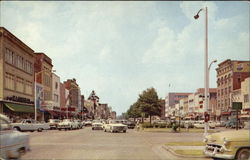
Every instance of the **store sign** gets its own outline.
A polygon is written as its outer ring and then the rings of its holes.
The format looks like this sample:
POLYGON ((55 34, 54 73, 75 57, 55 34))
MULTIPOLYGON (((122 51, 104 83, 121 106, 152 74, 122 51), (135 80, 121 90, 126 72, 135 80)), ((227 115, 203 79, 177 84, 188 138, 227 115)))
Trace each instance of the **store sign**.
POLYGON ((239 63, 235 65, 234 66, 234 72, 250 72, 250 63, 239 63))
POLYGON ((242 102, 232 102, 232 109, 237 110, 241 110, 242 108, 242 102))

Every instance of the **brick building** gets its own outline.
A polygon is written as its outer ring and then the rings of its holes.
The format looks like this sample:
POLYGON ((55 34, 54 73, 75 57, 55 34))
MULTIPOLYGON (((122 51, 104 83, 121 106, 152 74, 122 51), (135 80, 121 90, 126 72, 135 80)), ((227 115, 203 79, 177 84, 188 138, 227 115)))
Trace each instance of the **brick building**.
POLYGON ((7 115, 12 119, 17 118, 34 118, 34 67, 33 69, 34 63, 34 51, 5 28, 0 26, 0 88, 0 113, 3 113, 7 115))
MULTIPOLYGON (((37 52, 33 55, 35 55, 34 72, 35 70, 35 81, 43 86, 43 100, 39 109, 39 110, 41 113, 43 118, 42 119, 47 121, 49 118, 53 118, 54 114, 53 109, 52 88, 52 69, 53 67, 51 58, 49 58, 45 53, 39 52, 37 52)), ((38 111, 38 120, 40 116, 39 112, 38 111)))
POLYGON ((241 82, 245 80, 248 77, 250 77, 250 61, 239 61, 227 59, 219 64, 217 69, 216 67, 217 75, 217 113, 221 113, 220 116, 221 120, 227 120, 233 113, 234 112, 231 107, 232 107, 232 94, 233 90, 236 90, 241 88, 241 82))
POLYGON ((79 91, 80 89, 77 83, 75 78, 71 79, 66 80, 68 81, 64 81, 65 88, 68 90, 69 90, 69 107, 67 109, 69 113, 68 113, 70 117, 74 117, 78 116, 79 110, 79 108, 82 106, 79 106, 80 97, 79 93, 80 93, 79 91))

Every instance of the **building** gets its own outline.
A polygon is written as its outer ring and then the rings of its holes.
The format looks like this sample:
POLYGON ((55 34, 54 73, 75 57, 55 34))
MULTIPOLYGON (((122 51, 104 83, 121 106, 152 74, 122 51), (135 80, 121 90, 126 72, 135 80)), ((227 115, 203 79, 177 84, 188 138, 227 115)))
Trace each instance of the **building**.
POLYGON ((6 29, 4 27, 0 27, 0 88, 0 113, 6 114, 8 116, 12 119, 21 118, 34 118, 34 67, 33 69, 34 63, 34 51, 10 32, 6 29))
POLYGON ((227 120, 233 112, 232 107, 232 94, 233 90, 236 90, 241 88, 241 82, 242 82, 248 77, 250 77, 250 61, 238 61, 228 59, 220 63, 216 69, 217 73, 217 111, 215 112, 220 112, 221 114, 221 119, 227 120))
MULTIPOLYGON (((54 114, 53 109, 52 88, 52 69, 53 67, 51 58, 49 58, 46 54, 39 52, 38 54, 38 52, 34 54, 35 56, 34 70, 35 72, 35 79, 36 83, 43 85, 43 99, 42 104, 39 110, 43 116, 46 121, 50 118, 53 118, 54 114)), ((40 115, 38 111, 38 116, 40 115)))
POLYGON ((242 108, 242 112, 240 113, 245 114, 250 114, 250 101, 249 103, 250 97, 250 77, 246 78, 241 84, 241 94, 243 102, 242 108))
POLYGON ((116 113, 117 112, 113 111, 111 113, 111 119, 116 119, 116 113))
POLYGON ((170 106, 176 105, 175 104, 179 103, 179 101, 180 99, 188 97, 189 94, 192 94, 190 93, 168 93, 168 94, 165 98, 165 117, 170 117, 170 109, 171 111, 170 106))
POLYGON ((71 117, 77 117, 79 112, 79 108, 82 106, 79 106, 79 100, 80 102, 79 97, 80 97, 79 95, 79 91, 80 89, 77 83, 75 78, 71 79, 66 80, 68 81, 64 81, 65 88, 68 90, 69 90, 69 107, 67 107, 68 112, 68 116, 71 117))
POLYGON ((52 101, 53 111, 53 117, 51 118, 55 118, 59 119, 61 115, 60 100, 60 77, 54 73, 52 73, 52 99, 53 103, 52 101))

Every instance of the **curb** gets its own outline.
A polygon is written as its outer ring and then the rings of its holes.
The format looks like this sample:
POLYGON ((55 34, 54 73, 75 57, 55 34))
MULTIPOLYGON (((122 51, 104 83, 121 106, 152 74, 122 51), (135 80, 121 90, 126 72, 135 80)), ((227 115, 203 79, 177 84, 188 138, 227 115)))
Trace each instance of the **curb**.
POLYGON ((167 151, 168 151, 175 156, 181 157, 184 158, 208 158, 204 155, 205 156, 194 156, 186 155, 182 155, 175 153, 173 149, 165 145, 163 145, 162 148, 166 150, 167 151))

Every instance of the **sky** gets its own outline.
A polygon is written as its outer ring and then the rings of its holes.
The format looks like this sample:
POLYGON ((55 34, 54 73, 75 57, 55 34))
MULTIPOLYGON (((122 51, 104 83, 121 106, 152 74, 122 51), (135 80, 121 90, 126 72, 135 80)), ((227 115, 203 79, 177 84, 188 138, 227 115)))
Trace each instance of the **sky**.
POLYGON ((250 60, 249 53, 249 19, 250 7, 249 2, 236 2, 231 1, 225 2, 218 2, 158 1, 103 1, 30 1, 22 2, 18 1, 1 1, 0 24, 12 33, 36 52, 43 52, 51 58, 55 69, 62 82, 68 79, 76 78, 82 93, 87 98, 93 89, 100 98, 100 103, 108 103, 118 115, 126 111, 137 99, 139 94, 148 88, 155 87, 159 97, 164 99, 168 92, 195 92, 197 88, 204 88, 204 52, 205 12, 201 12, 198 21, 193 18, 200 8, 208 7, 208 64, 216 59, 218 64, 213 64, 210 70, 210 88, 216 87, 216 67, 226 59, 237 60, 250 60))

